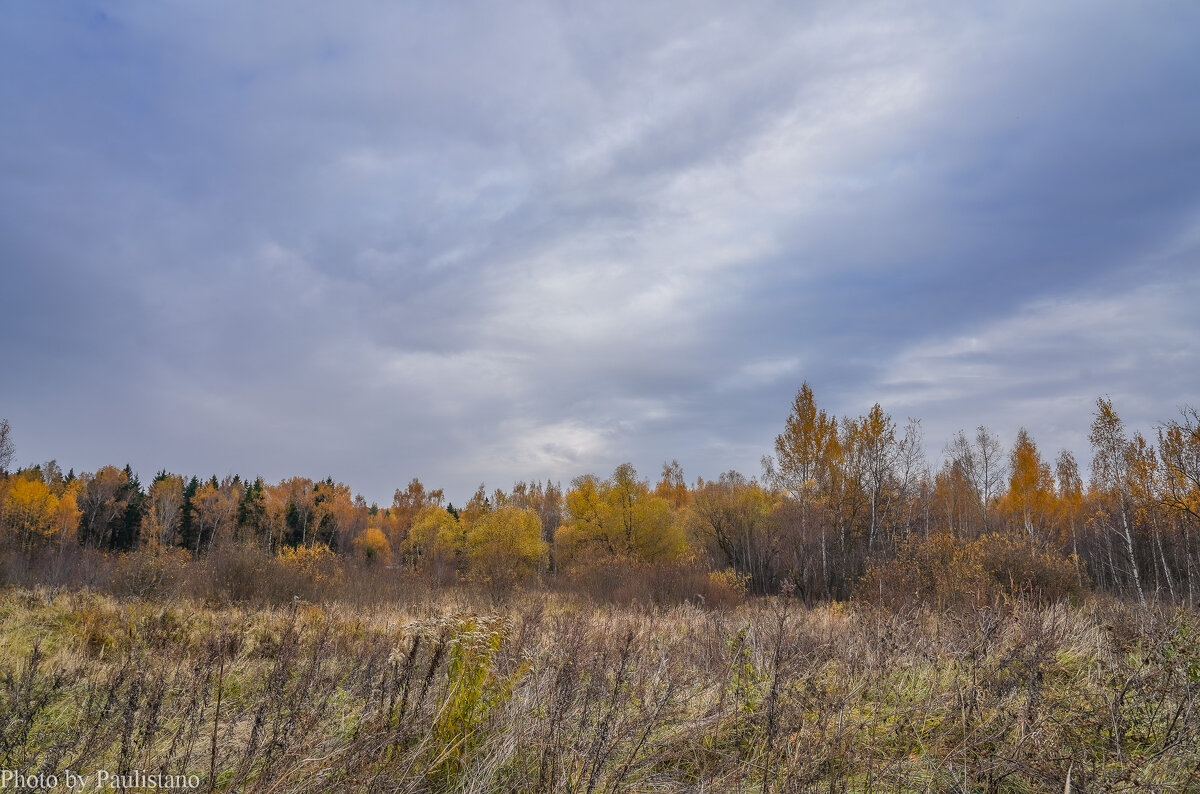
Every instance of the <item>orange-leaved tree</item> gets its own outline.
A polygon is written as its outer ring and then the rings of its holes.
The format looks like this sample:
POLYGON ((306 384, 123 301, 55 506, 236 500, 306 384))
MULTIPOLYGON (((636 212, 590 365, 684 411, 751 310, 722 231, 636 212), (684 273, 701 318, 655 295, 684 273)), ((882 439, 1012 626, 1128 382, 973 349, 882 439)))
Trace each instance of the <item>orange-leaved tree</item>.
POLYGON ((1012 523, 1021 526, 1032 541, 1045 541, 1053 520, 1055 505, 1054 478, 1049 465, 1043 461, 1037 446, 1025 428, 1020 428, 1010 454, 1010 473, 1008 493, 1001 499, 1001 509, 1011 517, 1012 523))

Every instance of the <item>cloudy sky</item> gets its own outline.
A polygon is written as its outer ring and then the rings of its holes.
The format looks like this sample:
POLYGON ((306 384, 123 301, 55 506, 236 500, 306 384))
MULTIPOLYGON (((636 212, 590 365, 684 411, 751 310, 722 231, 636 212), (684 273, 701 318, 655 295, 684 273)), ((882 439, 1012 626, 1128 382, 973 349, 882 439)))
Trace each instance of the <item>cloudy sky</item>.
POLYGON ((1130 426, 1147 429, 1200 397, 1200 5, 1189 3, 826 4, 704 3, 89 2, 16 1, 0 29, 0 414, 12 424, 18 464, 54 458, 81 471, 128 462, 147 479, 159 468, 190 473, 332 476, 382 504, 414 475, 460 502, 478 485, 601 473, 628 459, 649 479, 674 457, 690 479, 733 468, 756 474, 803 379, 832 413, 861 414, 877 401, 895 418, 920 417, 932 457, 956 430, 986 424, 1008 442, 1023 424, 1049 455, 1065 446, 1088 458, 1086 434, 1095 397, 1107 393, 1130 426))

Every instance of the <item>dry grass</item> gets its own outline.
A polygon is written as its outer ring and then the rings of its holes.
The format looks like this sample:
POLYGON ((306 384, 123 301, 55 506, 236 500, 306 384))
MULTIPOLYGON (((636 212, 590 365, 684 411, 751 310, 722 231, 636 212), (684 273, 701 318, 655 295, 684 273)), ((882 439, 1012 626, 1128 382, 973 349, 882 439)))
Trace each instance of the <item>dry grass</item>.
POLYGON ((951 612, 896 612, 840 605, 806 608, 785 600, 761 600, 733 609, 602 607, 562 596, 524 595, 499 608, 455 590, 397 605, 297 604, 261 609, 35 589, 7 589, 0 599, 0 767, 30 772, 112 770, 201 776, 203 790, 272 792, 963 791, 1062 791, 1069 773, 1077 791, 1200 791, 1200 660, 1194 612, 1146 612, 1113 600, 1041 608, 1017 603, 951 612))

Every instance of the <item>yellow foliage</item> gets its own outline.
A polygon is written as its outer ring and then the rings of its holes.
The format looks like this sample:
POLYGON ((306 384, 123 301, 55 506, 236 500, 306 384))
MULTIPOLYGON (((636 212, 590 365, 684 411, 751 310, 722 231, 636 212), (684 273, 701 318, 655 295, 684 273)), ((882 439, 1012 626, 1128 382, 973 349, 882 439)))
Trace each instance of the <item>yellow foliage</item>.
POLYGON ((1011 515, 1014 521, 1022 526, 1031 539, 1044 538, 1055 511, 1056 503, 1053 475, 1049 465, 1042 460, 1037 447, 1025 429, 1021 427, 1011 453, 1009 490, 1002 500, 1002 509, 1011 515))
POLYGON ((682 468, 676 459, 668 463, 664 463, 661 478, 654 490, 654 495, 665 500, 676 510, 684 508, 689 501, 690 493, 685 481, 682 468))
POLYGON ((633 466, 627 463, 617 467, 612 478, 602 481, 591 475, 576 479, 566 497, 566 504, 571 520, 556 532, 555 541, 561 558, 567 563, 591 556, 608 556, 640 562, 677 561, 686 558, 688 550, 683 529, 666 500, 653 494, 646 483, 639 480, 633 466))
POLYGON ((387 538, 378 527, 370 527, 357 536, 354 541, 355 550, 367 561, 371 563, 378 562, 385 564, 389 564, 391 560, 391 550, 387 538))
POLYGON ((463 529, 458 520, 446 510, 438 506, 429 505, 419 510, 412 521, 407 543, 409 551, 417 561, 452 558, 462 553, 464 546, 463 529))
POLYGON ((284 568, 289 568, 319 584, 332 584, 340 578, 341 567, 335 553, 325 545, 317 545, 309 547, 302 546, 293 548, 286 547, 280 552, 279 561, 284 568))
POLYGON ((709 572, 708 577, 713 587, 726 590, 738 596, 743 596, 747 591, 750 579, 750 575, 737 572, 731 568, 709 572))
POLYGON ((73 487, 67 488, 59 498, 55 515, 55 525, 59 538, 60 543, 71 541, 76 537, 81 513, 77 505, 78 480, 73 487))
POLYGON ((793 495, 805 500, 817 497, 822 487, 828 484, 842 454, 838 438, 836 418, 828 416, 825 410, 817 408, 811 387, 805 380, 796 396, 783 433, 776 437, 775 446, 779 477, 793 495))
MULTIPOLYGON (((59 531, 59 500, 41 480, 18 476, 11 480, 6 498, 5 517, 9 528, 24 547, 44 542, 52 538, 59 531)), ((73 507, 74 501, 72 497, 69 507, 73 507)))
POLYGON ((508 583, 531 576, 544 566, 548 556, 548 547, 541 536, 541 522, 535 510, 504 506, 484 513, 468 527, 465 536, 466 554, 472 576, 479 580, 495 584, 508 583))

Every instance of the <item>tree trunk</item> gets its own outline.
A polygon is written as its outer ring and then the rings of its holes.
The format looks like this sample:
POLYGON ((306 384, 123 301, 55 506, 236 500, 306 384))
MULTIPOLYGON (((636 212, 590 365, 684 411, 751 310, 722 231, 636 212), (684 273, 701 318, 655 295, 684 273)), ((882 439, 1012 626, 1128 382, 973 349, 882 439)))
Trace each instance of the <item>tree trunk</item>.
POLYGON ((1121 505, 1121 514, 1122 528, 1127 550, 1134 586, 1136 588, 1140 603, 1145 607, 1146 603, 1145 595, 1142 588, 1135 550, 1131 527, 1128 520, 1128 516, 1124 504, 1121 505))

